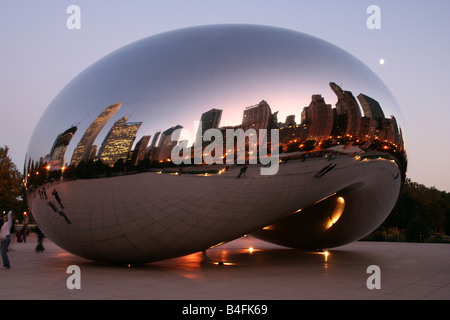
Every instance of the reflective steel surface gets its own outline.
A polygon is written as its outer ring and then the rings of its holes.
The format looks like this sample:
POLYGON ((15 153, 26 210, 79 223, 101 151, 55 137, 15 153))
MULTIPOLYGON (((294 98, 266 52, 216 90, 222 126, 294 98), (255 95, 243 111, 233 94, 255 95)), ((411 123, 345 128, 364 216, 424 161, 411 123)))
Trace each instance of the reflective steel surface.
POLYGON ((40 119, 31 138, 25 163, 26 184, 30 209, 43 232, 65 250, 89 259, 113 263, 144 263, 197 252, 250 233, 262 239, 287 246, 313 249, 334 247, 357 240, 371 232, 383 222, 395 204, 406 172, 407 160, 403 135, 404 121, 393 96, 379 78, 355 57, 330 43, 299 32, 266 26, 244 25, 211 25, 176 30, 149 37, 126 46, 106 56, 79 74, 56 96, 40 119))

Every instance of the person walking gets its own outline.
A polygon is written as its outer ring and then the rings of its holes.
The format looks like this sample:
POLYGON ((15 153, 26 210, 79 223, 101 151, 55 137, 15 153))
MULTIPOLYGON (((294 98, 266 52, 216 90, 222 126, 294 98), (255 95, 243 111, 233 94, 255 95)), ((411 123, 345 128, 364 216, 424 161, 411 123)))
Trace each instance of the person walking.
POLYGON ((12 211, 9 211, 7 215, 4 216, 4 223, 1 228, 0 230, 1 244, 1 254, 3 262, 3 267, 0 269, 10 269, 10 262, 7 254, 9 245, 10 243, 10 231, 12 223, 12 211))
POLYGON ((38 226, 36 226, 36 231, 38 238, 37 245, 35 249, 36 252, 43 252, 45 249, 43 245, 44 234, 42 232, 38 226))

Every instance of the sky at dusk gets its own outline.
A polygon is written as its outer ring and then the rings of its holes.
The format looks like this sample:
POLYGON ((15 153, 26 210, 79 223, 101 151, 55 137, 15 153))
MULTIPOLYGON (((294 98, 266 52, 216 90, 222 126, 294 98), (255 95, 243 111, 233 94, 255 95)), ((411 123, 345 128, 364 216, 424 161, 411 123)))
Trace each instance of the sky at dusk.
POLYGON ((0 108, 0 146, 9 146, 11 158, 22 172, 26 152, 31 135, 41 115, 59 91, 78 74, 93 63, 115 50, 140 39, 166 31, 200 25, 230 23, 260 24, 285 28, 309 34, 327 41, 351 53, 375 72, 388 87, 402 110, 406 123, 404 130, 408 148, 408 177, 419 183, 450 192, 450 172, 448 165, 450 150, 447 140, 450 134, 450 99, 447 95, 450 81, 450 19, 450 0, 418 1, 381 1, 327 0, 317 1, 287 0, 236 0, 116 1, 97 0, 93 1, 23 1, 1 0, 0 5, 0 40, 2 47, 0 54, 0 96, 2 100, 0 108), (69 5, 76 5, 81 9, 80 20, 80 29, 69 29, 65 21, 72 15, 66 12, 69 5), (372 16, 366 10, 371 4, 380 7, 380 29, 369 29, 366 22, 372 16))

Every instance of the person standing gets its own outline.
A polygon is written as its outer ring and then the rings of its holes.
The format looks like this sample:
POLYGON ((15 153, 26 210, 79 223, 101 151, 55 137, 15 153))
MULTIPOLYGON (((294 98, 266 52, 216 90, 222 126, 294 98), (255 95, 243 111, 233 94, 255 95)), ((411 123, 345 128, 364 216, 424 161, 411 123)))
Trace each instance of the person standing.
POLYGON ((23 224, 21 229, 18 232, 17 230, 18 236, 18 242, 26 242, 26 239, 29 233, 28 220, 28 219, 26 216, 23 220, 23 224))
POLYGON ((0 230, 1 242, 1 254, 3 261, 3 265, 2 269, 10 269, 10 262, 7 254, 9 245, 10 243, 10 231, 12 223, 12 211, 9 211, 7 215, 4 216, 4 223, 2 226, 0 230))

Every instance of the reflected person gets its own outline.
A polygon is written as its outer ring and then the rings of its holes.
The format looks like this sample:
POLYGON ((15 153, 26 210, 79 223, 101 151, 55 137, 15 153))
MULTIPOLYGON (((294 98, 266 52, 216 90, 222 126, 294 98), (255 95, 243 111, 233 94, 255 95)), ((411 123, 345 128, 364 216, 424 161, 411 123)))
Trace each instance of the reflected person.
POLYGON ((242 176, 246 177, 245 176, 245 172, 246 173, 248 167, 246 163, 240 170, 240 171, 237 177, 238 179, 242 176))
POLYGON ((62 210, 57 208, 57 207, 53 201, 48 201, 47 203, 53 210, 54 211, 60 215, 65 219, 68 224, 72 224, 71 223, 65 214, 62 210))
POLYGON ((332 165, 331 164, 325 167, 317 173, 316 174, 314 177, 319 178, 321 177, 336 167, 336 164, 332 165))
POLYGON ((64 207, 59 196, 58 192, 57 192, 55 188, 52 193, 52 196, 53 194, 55 198, 58 203, 60 204, 62 210, 64 207))

